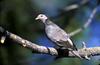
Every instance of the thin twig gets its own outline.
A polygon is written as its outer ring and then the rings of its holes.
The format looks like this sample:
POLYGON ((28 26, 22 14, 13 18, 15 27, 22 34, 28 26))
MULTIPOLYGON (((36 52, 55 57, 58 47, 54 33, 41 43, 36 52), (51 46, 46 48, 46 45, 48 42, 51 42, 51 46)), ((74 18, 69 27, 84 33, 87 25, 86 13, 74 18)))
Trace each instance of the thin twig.
POLYGON ((83 0, 78 4, 73 4, 65 7, 63 10, 67 12, 71 10, 80 8, 80 7, 89 2, 89 0, 83 0))
POLYGON ((79 33, 88 27, 91 23, 93 18, 97 11, 98 6, 97 8, 96 6, 96 8, 94 8, 89 18, 83 26, 83 27, 80 28, 70 33, 69 34, 70 37, 75 35, 79 33))

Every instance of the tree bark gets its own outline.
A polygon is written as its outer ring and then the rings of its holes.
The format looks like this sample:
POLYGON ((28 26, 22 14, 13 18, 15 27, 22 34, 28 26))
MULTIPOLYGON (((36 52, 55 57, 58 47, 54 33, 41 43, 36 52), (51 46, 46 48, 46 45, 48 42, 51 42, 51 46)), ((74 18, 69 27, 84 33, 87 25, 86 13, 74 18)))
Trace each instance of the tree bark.
MULTIPOLYGON (((67 50, 57 49, 53 47, 49 47, 38 45, 29 41, 22 38, 21 37, 7 31, 5 31, 4 30, 1 26, 0 29, 0 33, 4 33, 5 32, 5 35, 7 36, 4 36, 9 38, 16 42, 24 47, 28 48, 34 51, 34 53, 44 54, 48 54, 56 56, 65 57, 78 57, 76 56, 72 53, 72 51, 67 50)), ((87 59, 86 57, 95 56, 100 55, 100 47, 95 47, 87 48, 84 46, 83 48, 76 50, 78 51, 74 50, 73 51, 78 53, 81 57, 87 59)))

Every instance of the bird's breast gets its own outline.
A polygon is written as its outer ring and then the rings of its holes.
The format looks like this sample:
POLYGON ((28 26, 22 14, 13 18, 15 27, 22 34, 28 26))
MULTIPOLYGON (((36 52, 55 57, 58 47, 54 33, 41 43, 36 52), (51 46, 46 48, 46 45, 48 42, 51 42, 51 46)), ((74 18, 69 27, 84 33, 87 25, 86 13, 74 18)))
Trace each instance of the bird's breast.
POLYGON ((56 31, 55 27, 51 26, 47 26, 45 30, 47 33, 48 34, 52 34, 56 32, 56 31))
POLYGON ((47 26, 45 30, 47 35, 51 40, 54 39, 52 40, 57 39, 57 33, 56 29, 52 26, 48 26, 48 28, 47 26))

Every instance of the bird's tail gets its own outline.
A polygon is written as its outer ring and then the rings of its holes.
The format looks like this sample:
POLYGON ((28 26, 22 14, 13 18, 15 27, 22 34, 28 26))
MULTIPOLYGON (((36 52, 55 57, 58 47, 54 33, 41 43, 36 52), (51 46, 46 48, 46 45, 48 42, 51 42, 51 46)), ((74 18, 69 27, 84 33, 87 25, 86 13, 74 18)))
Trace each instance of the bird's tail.
POLYGON ((77 51, 71 51, 75 56, 81 59, 82 59, 82 58, 77 51))

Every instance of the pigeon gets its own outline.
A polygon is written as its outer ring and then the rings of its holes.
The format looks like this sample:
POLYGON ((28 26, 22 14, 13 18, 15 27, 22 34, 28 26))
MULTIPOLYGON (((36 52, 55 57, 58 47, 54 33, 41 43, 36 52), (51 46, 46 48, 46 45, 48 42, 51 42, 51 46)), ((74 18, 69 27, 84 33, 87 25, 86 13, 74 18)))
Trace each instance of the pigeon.
POLYGON ((78 53, 73 51, 73 50, 77 50, 76 46, 74 44, 66 32, 57 25, 50 20, 49 20, 47 16, 43 14, 39 14, 36 18, 36 20, 41 20, 42 24, 43 22, 45 26, 45 31, 48 38, 57 45, 57 47, 61 48, 62 49, 66 49, 70 51, 72 51, 73 54, 78 57, 81 58, 81 57, 78 53))

